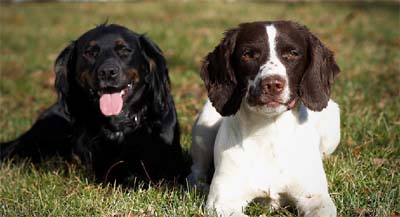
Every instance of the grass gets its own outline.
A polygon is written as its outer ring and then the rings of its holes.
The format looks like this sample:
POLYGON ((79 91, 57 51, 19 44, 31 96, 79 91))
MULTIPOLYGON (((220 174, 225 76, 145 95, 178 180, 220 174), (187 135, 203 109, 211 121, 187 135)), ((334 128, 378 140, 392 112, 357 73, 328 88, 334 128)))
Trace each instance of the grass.
MULTIPOLYGON (((191 2, 181 3, 167 1, 161 2, 98 4, 0 4, 0 141, 11 139, 28 129, 41 111, 52 103, 56 97, 53 87, 52 64, 57 55, 68 43, 90 28, 108 19, 110 23, 120 23, 140 33, 146 33, 163 49, 169 64, 174 96, 182 129, 182 144, 187 151, 191 142, 190 132, 192 123, 207 96, 198 74, 201 59, 218 43, 224 30, 245 21, 289 19, 298 21, 306 25, 322 39, 336 54, 336 59, 342 70, 335 84, 332 98, 341 105, 342 121, 342 142, 335 154, 324 162, 330 191, 338 210, 339 216, 399 216, 400 208, 400 36, 400 3, 274 3, 270 4, 256 3, 191 2)), ((193 189, 187 190, 183 187, 170 188, 160 185, 132 190, 121 189, 117 186, 100 186, 90 182, 82 169, 56 159, 37 166, 28 162, 17 164, 4 163, 0 165, 0 216, 204 216, 204 195, 193 189)), ((249 215, 293 216, 297 214, 284 209, 274 211, 253 203, 247 210, 249 215)))

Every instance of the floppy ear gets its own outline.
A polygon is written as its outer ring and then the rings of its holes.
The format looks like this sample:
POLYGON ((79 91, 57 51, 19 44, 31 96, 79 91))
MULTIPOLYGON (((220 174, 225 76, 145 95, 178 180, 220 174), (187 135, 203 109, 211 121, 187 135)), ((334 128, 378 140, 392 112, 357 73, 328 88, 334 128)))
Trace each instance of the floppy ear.
POLYGON ((154 123, 156 128, 159 128, 159 134, 161 139, 167 144, 173 144, 176 137, 175 130, 178 130, 179 135, 179 127, 177 121, 177 116, 173 100, 170 94, 170 82, 168 72, 167 64, 165 59, 160 48, 153 42, 144 35, 141 35, 139 39, 142 52, 148 63, 150 71, 148 77, 148 82, 153 92, 153 105, 152 109, 155 113, 154 116, 157 117, 162 116, 154 119, 158 121, 154 123))
POLYGON ((301 99, 305 106, 314 111, 320 111, 327 106, 330 96, 331 88, 333 84, 334 79, 340 70, 334 58, 333 52, 323 45, 321 41, 317 37, 307 30, 309 36, 308 43, 309 60, 309 65, 304 74, 300 83, 299 95, 301 99))
POLYGON ((221 115, 226 116, 235 114, 238 110, 245 92, 245 86, 243 81, 239 80, 232 66, 232 55, 235 48, 237 35, 239 30, 237 29, 232 29, 225 32, 225 36, 217 47, 205 57, 201 67, 200 75, 204 82, 208 92, 208 96, 212 104, 221 115))
POLYGON ((153 100, 156 107, 156 113, 161 112, 169 108, 165 107, 168 106, 166 102, 169 101, 167 97, 169 92, 170 84, 170 80, 169 80, 167 64, 165 59, 160 48, 153 42, 144 35, 141 35, 139 39, 141 48, 142 49, 142 53, 145 57, 149 65, 150 73, 150 81, 148 81, 154 91, 153 90, 154 96, 153 100))
POLYGON ((68 80, 72 76, 73 64, 74 59, 73 56, 75 48, 75 42, 73 42, 61 52, 57 58, 54 65, 54 70, 56 74, 55 85, 55 87, 58 93, 58 97, 59 101, 61 101, 65 103, 65 97, 67 97, 69 92, 70 85, 68 80))

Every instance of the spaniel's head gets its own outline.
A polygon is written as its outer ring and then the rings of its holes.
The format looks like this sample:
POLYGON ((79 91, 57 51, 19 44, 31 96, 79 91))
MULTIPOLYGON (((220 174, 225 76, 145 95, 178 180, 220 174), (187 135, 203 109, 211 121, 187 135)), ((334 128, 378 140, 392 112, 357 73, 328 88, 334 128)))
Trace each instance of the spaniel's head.
POLYGON ((292 108, 300 101, 311 110, 319 111, 326 107, 330 96, 330 91, 335 77, 340 71, 330 50, 323 45, 320 40, 305 27, 294 22, 288 21, 277 21, 273 22, 263 22, 245 23, 236 28, 228 30, 220 43, 214 50, 206 56, 201 69, 201 76, 205 83, 211 103, 221 115, 228 116, 236 113, 243 102, 250 110, 269 115, 275 115, 292 108))

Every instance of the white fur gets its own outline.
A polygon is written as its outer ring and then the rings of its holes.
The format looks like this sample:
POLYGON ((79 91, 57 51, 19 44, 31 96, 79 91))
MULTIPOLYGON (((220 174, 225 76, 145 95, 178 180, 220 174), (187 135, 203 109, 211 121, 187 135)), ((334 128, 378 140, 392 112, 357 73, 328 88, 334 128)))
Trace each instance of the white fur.
MULTIPOLYGON (((243 211, 249 202, 258 197, 264 197, 268 198, 272 206, 278 207, 288 204, 294 205, 306 216, 336 216, 336 208, 329 195, 327 183, 321 157, 332 153, 340 142, 340 115, 338 105, 330 99, 327 107, 320 112, 313 112, 300 103, 290 111, 284 105, 272 108, 266 106, 252 107, 246 103, 247 94, 235 116, 221 117, 208 100, 199 116, 193 128, 193 142, 191 150, 193 161, 192 172, 189 178, 192 184, 197 184, 204 179, 213 155, 215 170, 207 201, 207 210, 216 210, 218 215, 227 216, 244 216, 243 211)), ((277 32, 274 26, 270 25, 266 27, 270 52, 270 59, 262 66, 254 81, 249 81, 249 85, 256 85, 258 80, 271 75, 279 75, 286 80, 286 85, 281 97, 284 102, 288 102, 290 94, 286 69, 277 56, 275 49, 277 32)))
POLYGON ((215 109, 212 105, 209 99, 204 106, 201 112, 195 122, 192 129, 192 144, 190 152, 192 157, 193 163, 191 169, 191 173, 188 177, 188 181, 193 185, 202 186, 205 182, 207 177, 207 173, 211 165, 212 161, 214 144, 215 138, 221 123, 222 117, 215 109))
POLYGON ((319 112, 312 112, 301 103, 296 109, 284 112, 280 116, 270 117, 251 111, 242 103, 241 107, 236 115, 223 118, 215 141, 214 154, 215 173, 211 184, 206 207, 211 210, 215 208, 218 214, 225 216, 243 216, 242 211, 250 201, 259 197, 267 197, 273 206, 279 206, 293 203, 306 216, 336 216, 336 209, 329 195, 327 184, 321 158, 321 154, 327 150, 334 150, 338 143, 340 135, 338 105, 331 100, 327 108, 319 112), (321 126, 331 126, 321 130, 321 126))

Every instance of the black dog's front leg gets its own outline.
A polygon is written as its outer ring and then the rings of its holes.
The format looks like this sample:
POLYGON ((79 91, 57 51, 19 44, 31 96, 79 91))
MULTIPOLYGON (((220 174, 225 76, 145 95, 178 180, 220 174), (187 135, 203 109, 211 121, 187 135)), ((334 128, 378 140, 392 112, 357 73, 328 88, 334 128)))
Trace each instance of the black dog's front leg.
POLYGON ((71 153, 71 149, 70 140, 72 129, 70 122, 61 103, 57 102, 40 115, 38 119, 28 131, 14 140, 8 142, 0 143, 0 160, 4 160, 16 156, 24 158, 31 158, 33 162, 37 162, 41 160, 58 154, 59 155, 65 157, 71 153))

